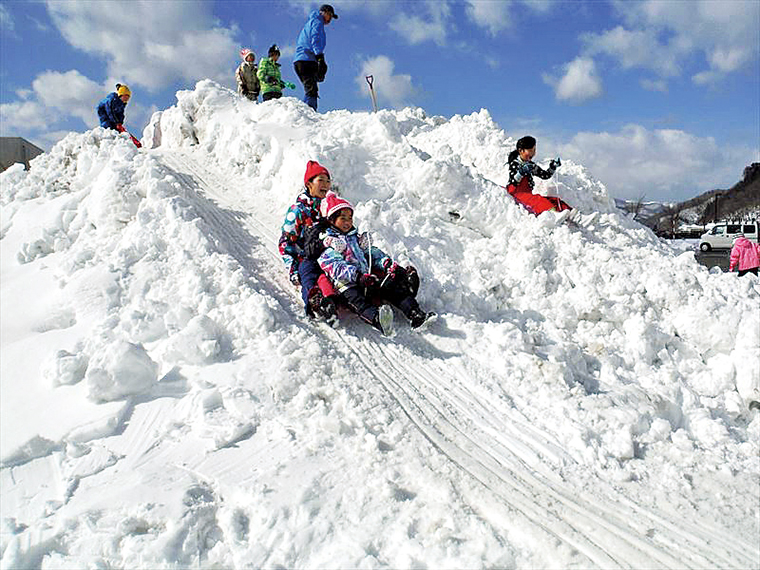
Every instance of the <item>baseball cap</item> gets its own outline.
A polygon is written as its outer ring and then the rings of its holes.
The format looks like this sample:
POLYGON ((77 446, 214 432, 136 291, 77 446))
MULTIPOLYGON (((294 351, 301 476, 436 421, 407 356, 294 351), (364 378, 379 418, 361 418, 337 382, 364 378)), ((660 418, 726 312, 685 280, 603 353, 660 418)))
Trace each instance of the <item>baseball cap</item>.
POLYGON ((319 11, 322 12, 328 13, 333 17, 331 18, 337 19, 339 18, 337 14, 335 13, 334 9, 331 5, 327 4, 325 4, 320 7, 319 11))

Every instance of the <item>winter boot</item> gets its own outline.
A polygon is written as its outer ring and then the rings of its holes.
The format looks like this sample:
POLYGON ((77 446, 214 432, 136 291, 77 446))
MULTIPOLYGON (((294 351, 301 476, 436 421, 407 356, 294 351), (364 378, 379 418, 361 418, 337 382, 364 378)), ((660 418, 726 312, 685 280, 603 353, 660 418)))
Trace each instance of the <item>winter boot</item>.
POLYGON ((372 325, 379 330, 386 336, 388 336, 392 333, 393 327, 393 309, 388 305, 383 305, 379 307, 377 314, 373 320, 372 325))
POLYGON ((306 311, 308 316, 315 318, 321 314, 320 306, 324 298, 318 286, 313 286, 309 291, 308 296, 307 307, 306 311))
POLYGON ((335 301, 332 297, 323 297, 323 298, 320 304, 320 312, 323 317, 328 325, 332 327, 336 325, 338 321, 338 317, 337 308, 335 301))
POLYGON ((421 327, 431 316, 434 316, 434 313, 427 313, 423 311, 418 307, 411 310, 408 315, 410 322, 411 327, 414 329, 421 327))

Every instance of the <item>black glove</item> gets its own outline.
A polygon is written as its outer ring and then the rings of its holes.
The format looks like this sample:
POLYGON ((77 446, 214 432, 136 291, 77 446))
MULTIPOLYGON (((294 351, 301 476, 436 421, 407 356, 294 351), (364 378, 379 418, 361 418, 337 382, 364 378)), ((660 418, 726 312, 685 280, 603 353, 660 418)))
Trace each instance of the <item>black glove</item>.
POLYGON ((359 276, 358 280, 358 284, 368 289, 371 289, 376 287, 378 283, 377 277, 371 274, 367 273, 368 274, 363 274, 359 276))
POLYGON ((550 168, 554 168, 555 169, 560 166, 561 166, 561 161, 559 157, 555 158, 557 159, 552 159, 550 162, 550 168))
POLYGON ((317 68, 317 82, 323 82, 326 76, 327 71, 328 67, 325 61, 324 54, 316 54, 317 68))

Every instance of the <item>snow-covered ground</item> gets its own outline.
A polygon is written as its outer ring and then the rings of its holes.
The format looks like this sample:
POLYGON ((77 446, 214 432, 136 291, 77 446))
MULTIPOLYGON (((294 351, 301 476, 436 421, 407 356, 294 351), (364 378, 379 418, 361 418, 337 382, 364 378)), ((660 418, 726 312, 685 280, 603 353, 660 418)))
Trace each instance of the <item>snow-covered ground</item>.
POLYGON ((179 94, 177 105, 154 116, 139 151, 125 137, 99 129, 67 137, 25 171, 15 166, 0 176, 2 187, 0 317, 0 495, 2 568, 527 568, 760 568, 760 416, 748 406, 760 396, 760 279, 707 271, 687 248, 672 248, 616 209, 606 190, 580 164, 564 163, 557 179, 539 183, 539 190, 559 193, 584 212, 601 212, 591 228, 556 223, 550 214, 535 219, 504 194, 507 155, 515 143, 484 112, 450 118, 428 117, 420 110, 317 114, 292 97, 256 105, 207 80, 179 94), (298 193, 308 159, 326 164, 340 192, 356 205, 356 220, 382 248, 421 270, 421 306, 440 315, 425 332, 412 333, 398 314, 396 336, 386 338, 348 314, 336 330, 306 320, 275 249, 283 215, 298 193))

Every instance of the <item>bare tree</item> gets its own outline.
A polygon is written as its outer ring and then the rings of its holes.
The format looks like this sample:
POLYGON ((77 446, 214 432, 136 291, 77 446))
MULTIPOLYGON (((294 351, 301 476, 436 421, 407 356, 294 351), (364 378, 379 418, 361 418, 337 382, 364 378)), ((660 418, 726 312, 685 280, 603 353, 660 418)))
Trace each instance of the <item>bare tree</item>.
POLYGON ((633 215, 633 219, 637 221, 642 221, 642 214, 644 209, 646 194, 642 193, 633 203, 630 210, 633 215))

